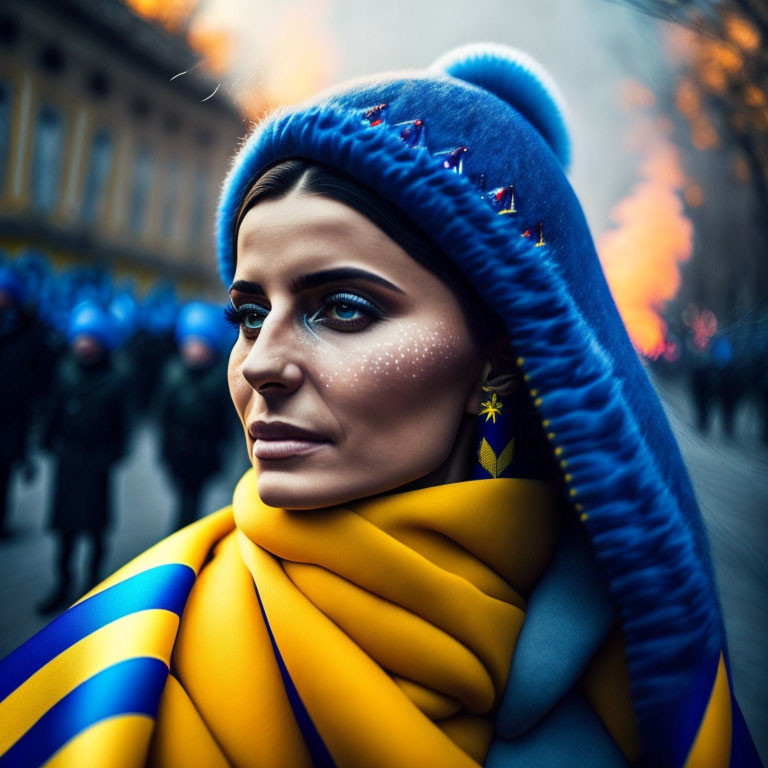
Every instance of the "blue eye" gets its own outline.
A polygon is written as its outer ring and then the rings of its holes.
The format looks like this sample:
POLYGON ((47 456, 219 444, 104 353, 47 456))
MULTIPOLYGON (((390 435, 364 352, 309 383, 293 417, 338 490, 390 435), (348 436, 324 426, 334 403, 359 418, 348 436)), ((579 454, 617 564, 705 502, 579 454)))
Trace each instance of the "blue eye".
POLYGON ((237 307, 230 304, 225 310, 225 320, 235 327, 251 333, 260 330, 268 313, 267 308, 254 304, 247 304, 237 307))
POLYGON ((330 311, 336 315, 339 319, 348 320, 355 319, 355 315, 361 314, 358 309, 350 304, 343 302, 338 302, 332 306, 330 311))
POLYGON ((249 330, 255 330, 261 327, 263 323, 264 317, 253 312, 251 312, 243 316, 242 324, 249 330))
POLYGON ((381 318, 382 313, 372 302, 356 294, 344 292, 330 295, 324 299, 322 307, 309 318, 309 322, 341 331, 349 331, 362 330, 381 318))

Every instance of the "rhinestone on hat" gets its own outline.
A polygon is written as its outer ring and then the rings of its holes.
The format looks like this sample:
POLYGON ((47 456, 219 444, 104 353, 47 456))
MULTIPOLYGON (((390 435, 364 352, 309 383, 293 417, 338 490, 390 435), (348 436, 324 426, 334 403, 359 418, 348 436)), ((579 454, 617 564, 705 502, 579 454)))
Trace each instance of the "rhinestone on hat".
MULTIPOLYGON (((484 173, 471 173, 469 179, 478 188, 480 195, 498 215, 517 214, 516 201, 516 192, 514 184, 508 184, 485 192, 486 177, 484 173)), ((410 148, 428 148, 426 144, 426 126, 424 118, 416 119, 394 124, 392 127, 399 129, 399 138, 410 148)), ((453 173, 464 174, 464 159, 469 152, 469 147, 463 145, 452 149, 432 152, 432 156, 440 159, 444 168, 453 173)), ((373 127, 385 124, 389 103, 381 103, 363 110, 363 122, 373 127)), ((535 231, 536 247, 546 246, 543 231, 543 223, 538 221, 533 231, 530 227, 521 231, 521 237, 533 240, 535 231)))
POLYGON ((420 119, 398 124, 394 127, 402 127, 400 134, 401 140, 410 148, 420 147, 425 146, 426 142, 424 120, 420 119))
POLYGON ((385 122, 386 112, 388 105, 387 103, 382 103, 369 108, 364 112, 363 119, 372 127, 378 126, 385 122))
POLYGON ((489 202, 491 206, 498 214, 503 215, 516 213, 515 202, 515 190, 514 185, 508 185, 491 190, 484 196, 489 202))

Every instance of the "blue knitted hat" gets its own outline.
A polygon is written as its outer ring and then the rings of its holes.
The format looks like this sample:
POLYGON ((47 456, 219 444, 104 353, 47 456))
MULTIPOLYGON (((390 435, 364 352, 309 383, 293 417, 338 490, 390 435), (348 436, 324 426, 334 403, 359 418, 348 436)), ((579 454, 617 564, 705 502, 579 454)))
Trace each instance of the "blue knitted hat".
MULTIPOLYGON (((236 157, 222 191, 217 222, 219 269, 227 285, 234 275, 235 218, 246 191, 266 169, 288 158, 302 158, 332 166, 366 184, 411 217, 443 250, 505 324, 569 490, 574 512, 593 544, 604 577, 619 608, 626 643, 633 698, 648 761, 682 765, 706 706, 725 640, 702 522, 681 456, 657 398, 629 340, 606 283, 582 210, 565 174, 570 152, 563 107, 548 76, 528 57, 504 46, 475 45, 461 48, 440 59, 431 69, 361 79, 331 90, 297 107, 277 112, 257 127, 236 157)), ((744 726, 734 713, 734 733, 744 726)))
POLYGON ((112 351, 119 345, 121 338, 121 331, 117 319, 99 304, 91 300, 84 300, 76 305, 70 313, 67 331, 67 338, 71 344, 79 335, 89 335, 95 339, 108 351, 112 351))

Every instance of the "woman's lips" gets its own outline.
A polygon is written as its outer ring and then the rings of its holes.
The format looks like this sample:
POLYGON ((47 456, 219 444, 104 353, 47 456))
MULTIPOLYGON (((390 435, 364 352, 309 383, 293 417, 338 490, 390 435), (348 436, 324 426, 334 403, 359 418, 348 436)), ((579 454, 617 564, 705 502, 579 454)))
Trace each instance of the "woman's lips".
POLYGON ((248 431, 254 442, 252 452, 255 459, 282 459, 297 456, 303 456, 314 452, 330 442, 325 437, 313 431, 283 422, 268 422, 258 421, 251 424, 248 431))
POLYGON ((263 460, 276 459, 282 459, 297 456, 304 456, 314 452, 329 443, 326 441, 315 441, 292 439, 257 439, 254 443, 252 451, 254 458, 263 460))

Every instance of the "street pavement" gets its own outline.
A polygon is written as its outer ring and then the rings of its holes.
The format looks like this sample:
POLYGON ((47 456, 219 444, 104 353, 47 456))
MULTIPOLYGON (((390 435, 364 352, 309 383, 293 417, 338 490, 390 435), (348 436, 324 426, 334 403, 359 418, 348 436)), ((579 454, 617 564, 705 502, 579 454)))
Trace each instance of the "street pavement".
POLYGON ((686 462, 708 532, 728 638, 734 687, 740 705, 764 763, 768 764, 768 448, 761 444, 758 418, 755 410, 743 406, 737 417, 736 440, 724 439, 718 415, 709 434, 702 436, 694 427, 693 411, 680 387, 658 379, 655 383, 686 462))
MULTIPOLYGON (((768 524, 768 450, 760 442, 756 413, 745 407, 738 416, 736 440, 724 438, 717 418, 710 434, 703 436, 694 429, 692 413, 681 385, 662 380, 655 382, 687 464, 708 530, 728 635, 735 691, 764 762, 768 762, 768 524)), ((44 528, 51 467, 48 458, 38 457, 38 476, 25 486, 19 477, 15 478, 11 523, 18 535, 0 542, 0 658, 13 649, 50 620, 38 615, 34 606, 53 586, 53 540, 44 528)), ((174 497, 158 463, 155 432, 146 425, 139 429, 130 455, 118 471, 116 481, 116 516, 103 575, 110 573, 170 532, 174 497)), ((228 464, 230 470, 211 484, 201 508, 212 511, 228 504, 235 481, 247 464, 238 451, 228 464)), ((78 551, 78 572, 85 577, 85 543, 78 551)))
MULTIPOLYGON (((0 659, 48 622, 52 617, 39 616, 34 605, 50 593, 55 581, 54 564, 54 538, 44 529, 50 501, 47 496, 52 474, 52 464, 46 456, 36 456, 38 473, 33 483, 24 485, 20 477, 15 477, 10 525, 18 535, 8 540, 0 540, 0 659)), ((158 439, 154 429, 142 423, 134 437, 129 455, 116 472, 114 491, 114 523, 107 538, 107 549, 102 576, 105 577, 171 532, 175 498, 158 459, 158 439)), ((249 464, 239 443, 236 457, 227 462, 229 470, 211 482, 202 499, 201 509, 213 511, 229 504, 235 483, 249 464)), ((81 540, 76 551, 76 570, 79 580, 74 590, 73 601, 86 591, 87 543, 81 540)))

